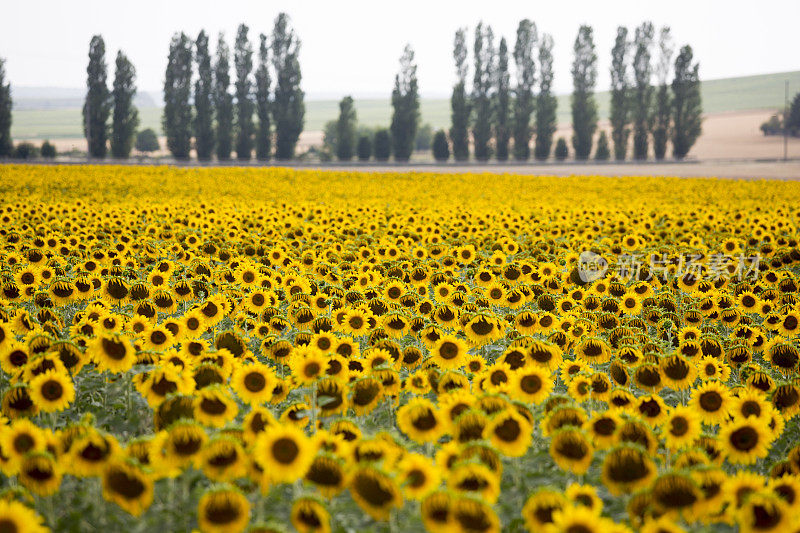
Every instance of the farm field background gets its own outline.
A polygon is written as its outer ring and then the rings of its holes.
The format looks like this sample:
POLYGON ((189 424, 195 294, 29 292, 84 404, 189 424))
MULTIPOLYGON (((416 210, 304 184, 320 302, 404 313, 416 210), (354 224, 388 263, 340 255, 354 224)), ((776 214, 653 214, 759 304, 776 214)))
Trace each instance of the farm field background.
POLYGON ((789 181, 694 179, 659 177, 546 176, 296 170, 290 169, 0 165, 0 392, 0 479, 4 491, 0 511, 31 530, 190 531, 318 531, 791 531, 800 504, 799 249, 800 183, 789 181))

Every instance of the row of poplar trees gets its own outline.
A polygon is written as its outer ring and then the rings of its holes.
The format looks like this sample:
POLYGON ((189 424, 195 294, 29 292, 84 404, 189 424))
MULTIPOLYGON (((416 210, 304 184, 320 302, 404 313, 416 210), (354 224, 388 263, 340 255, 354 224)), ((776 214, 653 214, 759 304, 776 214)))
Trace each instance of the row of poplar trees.
MULTIPOLYGON (((612 135, 614 158, 619 161, 626 159, 629 146, 629 136, 633 134, 633 158, 637 160, 647 159, 651 140, 655 159, 664 159, 671 139, 673 157, 680 159, 686 156, 702 130, 702 107, 698 64, 693 62, 693 51, 688 45, 681 48, 673 65, 674 48, 669 27, 660 28, 657 42, 658 56, 654 58, 653 48, 656 44, 655 28, 651 22, 645 22, 636 28, 631 41, 627 27, 618 27, 614 46, 612 50, 610 119, 612 135), (669 80, 670 72, 674 67, 674 74, 671 84, 669 80), (654 73, 657 87, 651 82, 654 73)), ((591 28, 585 34, 591 39, 591 28)))
POLYGON ((194 142, 197 158, 202 161, 211 160, 214 154, 219 161, 231 160, 233 150, 238 161, 251 160, 254 150, 257 160, 265 161, 274 156, 277 160, 288 160, 294 158, 296 145, 303 128, 305 111, 304 94, 300 88, 301 74, 298 56, 301 42, 290 25, 288 15, 281 13, 276 17, 271 37, 260 33, 257 54, 248 37, 249 28, 243 24, 239 25, 234 45, 233 64, 236 77, 232 94, 230 90, 230 51, 222 33, 218 37, 216 58, 212 65, 208 35, 202 30, 194 42, 184 33, 176 34, 171 41, 164 86, 164 109, 162 123, 169 150, 176 159, 188 159, 194 142))
POLYGON ((134 66, 121 50, 117 53, 115 64, 115 73, 112 89, 108 89, 107 68, 105 57, 105 44, 101 35, 94 35, 90 41, 89 54, 89 62, 87 68, 87 93, 82 112, 84 133, 88 144, 88 154, 95 158, 106 158, 109 143, 112 157, 117 158, 129 158, 135 140, 136 130, 139 124, 138 112, 134 104, 136 72, 134 66), (109 117, 111 121, 109 128, 109 117))
MULTIPOLYGON (((495 49, 493 28, 480 22, 476 27, 473 48, 474 64, 471 93, 467 89, 468 51, 466 28, 459 29, 455 34, 454 51, 457 79, 451 98, 451 124, 449 138, 456 161, 468 161, 471 146, 476 160, 485 161, 494 156, 500 162, 512 157, 519 161, 549 159, 557 124, 557 100, 553 92, 553 38, 546 33, 539 37, 535 23, 526 19, 519 22, 513 52, 503 36, 495 49), (512 57, 516 68, 513 88, 509 68, 512 57)), ((633 133, 633 158, 647 159, 651 138, 655 158, 665 158, 668 141, 672 141, 674 158, 683 158, 700 135, 702 110, 698 64, 694 63, 691 46, 683 46, 675 60, 673 81, 668 83, 673 51, 669 28, 662 28, 658 44, 660 52, 655 68, 658 87, 652 86, 654 34, 653 23, 646 22, 636 29, 634 39, 629 41, 627 28, 619 27, 612 55, 611 74, 612 78, 610 118, 615 159, 624 161, 628 150, 630 133, 633 133)), ((597 76, 597 57, 592 28, 584 24, 579 30, 573 49, 571 110, 573 135, 572 143, 576 160, 585 160, 590 157, 598 127, 598 108, 595 96, 597 76)), ((608 142, 601 132, 600 144, 608 142)))
POLYGON ((451 126, 449 135, 455 161, 467 161, 470 156, 470 133, 475 160, 486 161, 494 155, 499 161, 506 161, 511 156, 520 162, 531 158, 530 140, 535 136, 533 156, 541 161, 549 157, 556 126, 557 100, 552 90, 553 76, 553 38, 545 33, 540 41, 535 23, 525 19, 519 23, 514 48, 511 52, 505 37, 500 38, 499 46, 495 50, 493 30, 490 26, 479 23, 476 28, 473 49, 474 68, 471 94, 467 88, 468 64, 467 29, 462 27, 455 34, 454 51, 457 79, 451 98, 451 126), (512 54, 516 72, 515 87, 511 84, 509 52, 512 54))

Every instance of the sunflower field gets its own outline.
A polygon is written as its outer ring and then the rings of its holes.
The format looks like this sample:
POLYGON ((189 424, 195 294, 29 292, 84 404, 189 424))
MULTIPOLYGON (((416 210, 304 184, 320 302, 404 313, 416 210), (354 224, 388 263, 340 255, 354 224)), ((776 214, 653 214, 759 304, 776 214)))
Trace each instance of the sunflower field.
POLYGON ((800 511, 800 303, 800 183, 640 177, 628 178, 402 173, 360 173, 263 169, 0 165, 0 532, 82 531, 323 532, 561 532, 800 531, 794 516, 800 511))

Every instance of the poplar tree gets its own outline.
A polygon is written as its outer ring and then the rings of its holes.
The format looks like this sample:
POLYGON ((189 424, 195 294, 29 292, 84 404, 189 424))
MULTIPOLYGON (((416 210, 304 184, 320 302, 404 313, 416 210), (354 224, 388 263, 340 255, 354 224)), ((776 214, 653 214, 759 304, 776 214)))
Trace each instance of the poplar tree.
POLYGON ((649 132, 651 128, 653 88, 651 84, 652 69, 651 62, 651 51, 654 35, 654 28, 652 22, 645 22, 636 29, 634 41, 635 51, 633 66, 635 80, 633 110, 634 125, 633 136, 634 146, 633 155, 636 160, 647 160, 649 142, 649 132))
POLYGON ((195 112, 194 127, 195 145, 198 159, 202 161, 210 160, 213 154, 215 142, 214 122, 214 86, 208 36, 203 29, 198 35, 195 44, 195 61, 197 65, 198 77, 194 85, 194 100, 195 112))
POLYGON ((135 68, 122 51, 118 51, 115 64, 115 75, 112 94, 113 100, 113 108, 111 142, 111 153, 114 158, 128 158, 132 150, 135 140, 136 129, 139 124, 138 112, 133 102, 136 92, 135 80, 136 76, 135 68))
POLYGON ((630 48, 627 28, 620 26, 617 30, 617 34, 612 52, 610 110, 611 133, 615 160, 621 161, 626 158, 628 144, 630 133, 630 101, 629 97, 630 87, 628 76, 628 52, 630 48))
POLYGON ((10 83, 6 81, 5 60, 0 57, 0 157, 7 157, 11 156, 13 149, 13 143, 11 135, 12 115, 12 100, 10 87, 10 83))
POLYGON ((393 152, 395 160, 403 162, 409 160, 412 153, 419 120, 419 95, 416 71, 417 67, 414 61, 414 51, 408 43, 400 60, 400 72, 396 75, 392 98, 393 113, 390 128, 393 152))
POLYGON ((673 156, 678 159, 684 158, 692 147, 702 131, 702 104, 699 75, 699 63, 693 63, 693 54, 691 46, 687 45, 681 48, 674 65, 674 77, 672 83, 673 100, 672 111, 673 131, 672 135, 673 147, 673 156))
POLYGON ((453 154, 456 161, 465 161, 469 159, 469 122, 471 110, 470 102, 466 93, 467 61, 466 28, 460 28, 455 34, 453 55, 456 66, 457 82, 453 89, 451 100, 451 120, 450 137, 453 147, 453 154))
POLYGON ((271 81, 268 63, 269 59, 269 49, 266 35, 260 33, 259 58, 259 63, 255 74, 256 96, 256 112, 259 120, 256 135, 256 158, 260 161, 266 161, 270 159, 271 151, 271 110, 270 89, 271 81))
POLYGON ((552 85, 554 76, 552 51, 553 47, 553 38, 549 35, 544 33, 539 48, 539 65, 540 75, 539 92, 536 102, 536 122, 535 155, 536 159, 542 161, 548 159, 552 148, 554 134, 556 130, 557 113, 557 99, 553 93, 552 85))
POLYGON ((516 76, 515 101, 513 115, 514 158, 520 161, 527 161, 530 157, 530 143, 532 134, 531 121, 536 105, 534 93, 536 66, 534 56, 534 49, 538 40, 536 24, 527 19, 523 19, 518 25, 516 41, 513 53, 516 67, 516 76))
POLYGON ((281 12, 275 20, 272 38, 272 60, 276 77, 276 84, 274 102, 272 112, 276 130, 276 150, 275 157, 279 160, 288 160, 294 157, 296 145, 303 129, 305 112, 304 93, 300 88, 301 76, 299 61, 300 40, 289 26, 289 18, 287 14, 281 12))
POLYGON ((493 125, 492 94, 491 94, 494 76, 494 68, 495 54, 493 40, 493 33, 491 27, 480 22, 477 27, 474 44, 474 67, 472 105, 474 111, 472 128, 475 158, 480 161, 487 161, 491 155, 490 141, 492 136, 493 125))
POLYGON ((87 93, 83 109, 83 121, 84 133, 88 146, 88 153, 91 157, 104 158, 107 152, 108 121, 111 110, 111 101, 110 94, 107 84, 107 66, 105 60, 105 45, 102 36, 96 35, 90 40, 89 55, 89 62, 87 68, 87 93))
POLYGON ((218 35, 217 56, 214 71, 214 100, 216 111, 216 144, 217 160, 222 161, 230 160, 233 144, 233 98, 230 92, 230 51, 222 33, 218 35))
POLYGON ((592 147, 594 134, 597 128, 597 105, 594 93, 597 75, 597 58, 593 36, 593 30, 590 26, 582 25, 574 44, 574 59, 572 68, 573 84, 572 102, 573 146, 576 160, 586 160, 590 155, 592 147))
POLYGON ((192 106, 191 102, 192 80, 192 41, 183 33, 174 35, 171 41, 164 86, 164 98, 165 104, 163 112, 162 123, 163 130, 166 136, 167 146, 173 157, 180 160, 189 158, 190 154, 192 137, 192 106))
POLYGON ((659 39, 659 57, 656 69, 656 76, 659 83, 653 120, 653 142, 655 158, 662 161, 666 154, 671 127, 671 107, 672 103, 670 89, 667 81, 669 76, 674 48, 669 27, 663 27, 660 32, 659 39))
POLYGON ((495 118, 495 135, 496 155, 497 161, 507 161, 509 157, 510 123, 511 119, 510 112, 511 108, 510 93, 510 76, 508 68, 508 48, 505 38, 502 37, 498 49, 496 77, 496 91, 494 100, 495 104, 494 114, 495 118))
POLYGON ((248 36, 248 27, 244 24, 240 24, 234 46, 234 61, 237 78, 235 83, 236 105, 236 147, 237 159, 243 161, 250 160, 252 156, 254 128, 253 123, 254 104, 252 98, 252 83, 251 74, 253 66, 253 51, 248 36))
POLYGON ((340 113, 336 125, 336 151, 337 159, 341 161, 350 161, 355 154, 357 130, 357 117, 352 96, 346 96, 339 102, 340 113))

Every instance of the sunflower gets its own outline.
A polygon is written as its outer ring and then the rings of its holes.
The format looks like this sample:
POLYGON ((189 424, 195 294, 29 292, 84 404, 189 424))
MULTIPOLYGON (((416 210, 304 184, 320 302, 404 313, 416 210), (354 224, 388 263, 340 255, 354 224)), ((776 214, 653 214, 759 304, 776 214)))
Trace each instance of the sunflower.
POLYGON ((291 425, 299 429, 302 429, 308 426, 311 421, 310 413, 311 415, 310 405, 301 401, 295 401, 288 405, 281 414, 278 421, 285 425, 291 425))
POLYGON ((317 349, 306 346, 294 350, 291 357, 290 364, 293 376, 299 385, 305 385, 313 383, 318 379, 324 375, 326 367, 326 360, 323 354, 317 349))
POLYGON ((181 419, 171 425, 167 431, 158 434, 152 448, 156 451, 153 458, 163 464, 165 468, 182 468, 197 462, 205 444, 208 440, 208 436, 203 426, 192 420, 181 419))
POLYGON ((452 515, 454 521, 463 532, 499 533, 501 528, 500 519, 490 505, 480 499, 462 496, 455 499, 452 505, 452 515))
POLYGON ((290 483, 305 476, 313 461, 315 453, 315 444, 298 428, 288 425, 281 426, 275 425, 267 427, 258 437, 254 450, 256 461, 263 467, 271 483, 290 483))
POLYGON ((453 436, 456 442, 463 443, 481 440, 485 437, 486 429, 488 425, 487 417, 481 412, 474 409, 470 409, 462 414, 456 419, 452 429, 453 436))
POLYGON ((729 462, 737 464, 753 464, 757 459, 764 458, 768 455, 771 441, 771 433, 766 421, 752 417, 741 420, 734 420, 720 426, 719 439, 722 444, 723 451, 729 462))
POLYGON ((238 533, 244 530, 248 524, 250 512, 250 504, 245 496, 235 489, 217 488, 206 492, 199 500, 197 515, 200 528, 210 533, 238 533))
POLYGON ((75 399, 75 388, 73 382, 67 375, 53 370, 48 371, 38 375, 31 380, 29 389, 30 397, 39 409, 44 412, 52 412, 61 411, 67 408, 75 399))
POLYGON ((44 524, 43 518, 36 514, 36 512, 20 502, 12 499, 2 498, 0 501, 0 530, 12 532, 37 533, 45 533, 51 531, 44 524))
POLYGON ((243 423, 245 441, 249 444, 253 444, 260 433, 264 431, 266 427, 277 424, 275 417, 266 407, 259 406, 252 409, 245 417, 243 423))
POLYGON ((244 449, 239 441, 232 436, 224 435, 217 435, 207 442, 201 451, 199 463, 205 475, 210 479, 217 482, 231 482, 247 474, 247 457, 244 449))
POLYGON ((361 508, 375 520, 388 520, 392 509, 402 505, 402 499, 396 483, 387 475, 373 466, 358 466, 351 476, 348 486, 352 497, 361 508))
POLYGON ((662 436, 664 439, 666 447, 672 450, 677 450, 691 445, 700 435, 702 429, 699 416, 693 408, 687 406, 679 405, 670 409, 662 426, 662 436))
POLYGON ((432 359, 439 368, 446 369, 456 369, 461 367, 465 364, 468 348, 468 344, 463 340, 453 335, 443 335, 435 344, 431 350, 432 359))
POLYGON ((4 415, 13 420, 18 418, 35 416, 38 412, 38 407, 31 398, 29 387, 25 384, 21 383, 17 383, 8 388, 3 395, 2 400, 2 411, 4 415))
POLYGON ((698 367, 700 378, 705 381, 712 380, 717 380, 724 383, 729 379, 731 372, 731 367, 724 362, 712 356, 704 356, 699 360, 698 367))
POLYGON ((660 364, 661 374, 664 384, 668 387, 674 390, 685 390, 690 388, 697 378, 698 372, 696 365, 680 355, 676 354, 671 356, 661 359, 660 364))
POLYGON ((370 413, 377 405, 383 396, 383 386, 381 382, 374 377, 367 377, 356 380, 352 383, 350 387, 351 394, 350 403, 354 410, 356 415, 358 416, 370 413))
POLYGON ((732 403, 730 390, 721 383, 717 381, 706 381, 693 390, 689 404, 700 416, 703 422, 710 425, 719 424, 726 420, 732 407, 732 403))
POLYGON ((145 398, 151 407, 156 407, 170 394, 190 394, 195 389, 195 382, 190 375, 179 372, 174 366, 170 365, 158 368, 149 374, 139 374, 147 377, 140 382, 136 382, 137 389, 145 398))
POLYGON ((800 477, 795 474, 786 475, 770 480, 767 487, 769 491, 777 496, 787 504, 791 510, 796 511, 800 506, 800 477))
POLYGON ((453 520, 452 511, 453 500, 449 492, 441 491, 437 491, 429 494, 421 500, 420 511, 425 528, 432 533, 451 533, 457 527, 453 520))
POLYGON ((555 382, 549 371, 544 367, 531 366, 531 367, 520 369, 512 374, 509 386, 509 392, 512 397, 523 402, 531 404, 539 404, 550 395, 553 389, 555 382))
POLYGON ((592 391, 592 385, 591 378, 587 375, 583 373, 580 373, 572 377, 568 384, 567 393, 578 403, 582 403, 585 401, 590 399, 592 391))
POLYGON ((445 429, 445 425, 438 411, 430 400, 422 398, 412 398, 409 402, 401 407, 397 412, 396 418, 398 427, 410 438, 416 442, 420 443, 431 442, 436 442, 443 433, 445 429))
POLYGON ((496 318, 482 314, 477 314, 464 327, 464 331, 468 339, 476 346, 482 346, 502 337, 504 333, 504 327, 496 318))
POLYGON ((49 496, 57 492, 61 484, 62 476, 62 471, 53 455, 47 452, 40 452, 28 452, 24 457, 20 463, 17 477, 20 483, 26 488, 32 492, 40 496, 49 496))
POLYGON ((800 334, 800 312, 796 311, 790 311, 781 316, 777 329, 778 333, 783 336, 792 338, 800 334))
POLYGON ((585 473, 591 463, 593 455, 593 447, 582 431, 574 428, 564 428, 555 432, 552 437, 549 451, 550 455, 559 467, 574 474, 581 475, 585 473))
POLYGON ((767 494, 757 493, 748 498, 736 514, 737 522, 742 532, 747 533, 784 531, 788 528, 794 532, 797 527, 793 525, 795 519, 788 505, 779 497, 767 494))
POLYGON ((536 492, 529 496, 522 510, 522 515, 529 531, 538 531, 548 527, 552 527, 553 521, 553 514, 561 510, 568 503, 563 494, 547 488, 540 488, 536 492))
POLYGON ((107 464, 122 454, 118 442, 113 436, 100 433, 94 429, 87 434, 75 440, 70 447, 66 463, 71 474, 77 477, 91 477, 100 475, 107 464))
POLYGON ((0 432, 0 447, 3 451, 4 455, 9 462, 10 471, 15 473, 26 454, 36 452, 45 451, 47 441, 45 432, 27 419, 22 418, 13 421, 9 427, 3 427, 4 431, 0 432))
POLYGON ((267 365, 263 363, 254 363, 252 364, 238 366, 234 371, 231 378, 231 387, 242 400, 252 405, 262 405, 270 401, 272 396, 272 391, 277 379, 272 369, 267 365))
POLYGON ((670 472, 659 476, 653 483, 650 490, 654 506, 657 510, 663 513, 675 512, 684 513, 691 513, 694 506, 702 501, 703 495, 701 490, 693 478, 682 473, 670 472))
POLYGON ((357 337, 365 334, 371 329, 370 324, 370 318, 372 318, 372 314, 358 309, 351 309, 344 314, 343 319, 339 326, 340 331, 352 336, 357 337))
POLYGON ((9 374, 13 374, 27 363, 29 356, 26 345, 14 341, 14 334, 8 324, 0 321, 0 364, 3 371, 9 374))
POLYGON ((293 527, 300 533, 330 533, 330 515, 323 505, 317 499, 310 497, 302 497, 295 500, 292 506, 290 517, 293 527))
POLYGON ((660 426, 664 422, 667 417, 667 406, 663 399, 657 395, 645 395, 639 397, 634 410, 637 415, 649 423, 654 427, 660 426))
POLYGON ((117 460, 109 463, 105 468, 102 474, 102 486, 104 499, 114 502, 131 515, 139 516, 151 505, 153 498, 153 480, 145 471, 129 462, 117 460))
POLYGON ((604 449, 609 447, 616 443, 617 439, 617 430, 622 424, 622 419, 617 413, 610 411, 595 413, 593 417, 584 423, 583 428, 591 437, 591 440, 594 446, 599 449, 604 449))
POLYGON ((304 480, 314 485, 325 498, 332 498, 344 490, 347 479, 346 475, 347 473, 344 461, 338 457, 326 454, 319 454, 313 460, 308 470, 305 475, 304 480))
POLYGON ((657 474, 657 466, 642 448, 629 444, 624 444, 610 450, 603 460, 601 471, 601 479, 612 495, 618 496, 622 494, 628 494, 649 485, 657 474))
POLYGON ((552 530, 562 532, 601 533, 611 532, 614 526, 614 522, 608 518, 599 516, 590 508, 583 505, 572 505, 566 504, 558 510, 553 512, 553 521, 552 530))
POLYGON ((598 337, 587 337, 575 347, 575 353, 578 358, 583 361, 590 364, 604 364, 611 360, 611 350, 607 343, 598 337))
POLYGON ((632 378, 633 384, 644 392, 656 393, 662 389, 664 385, 664 381, 661 368, 656 364, 646 362, 637 365, 633 373, 632 378))
POLYGON ((514 410, 508 410, 496 415, 492 419, 487 429, 487 433, 493 446, 500 452, 509 457, 520 457, 526 453, 531 443, 533 426, 530 421, 514 410))

